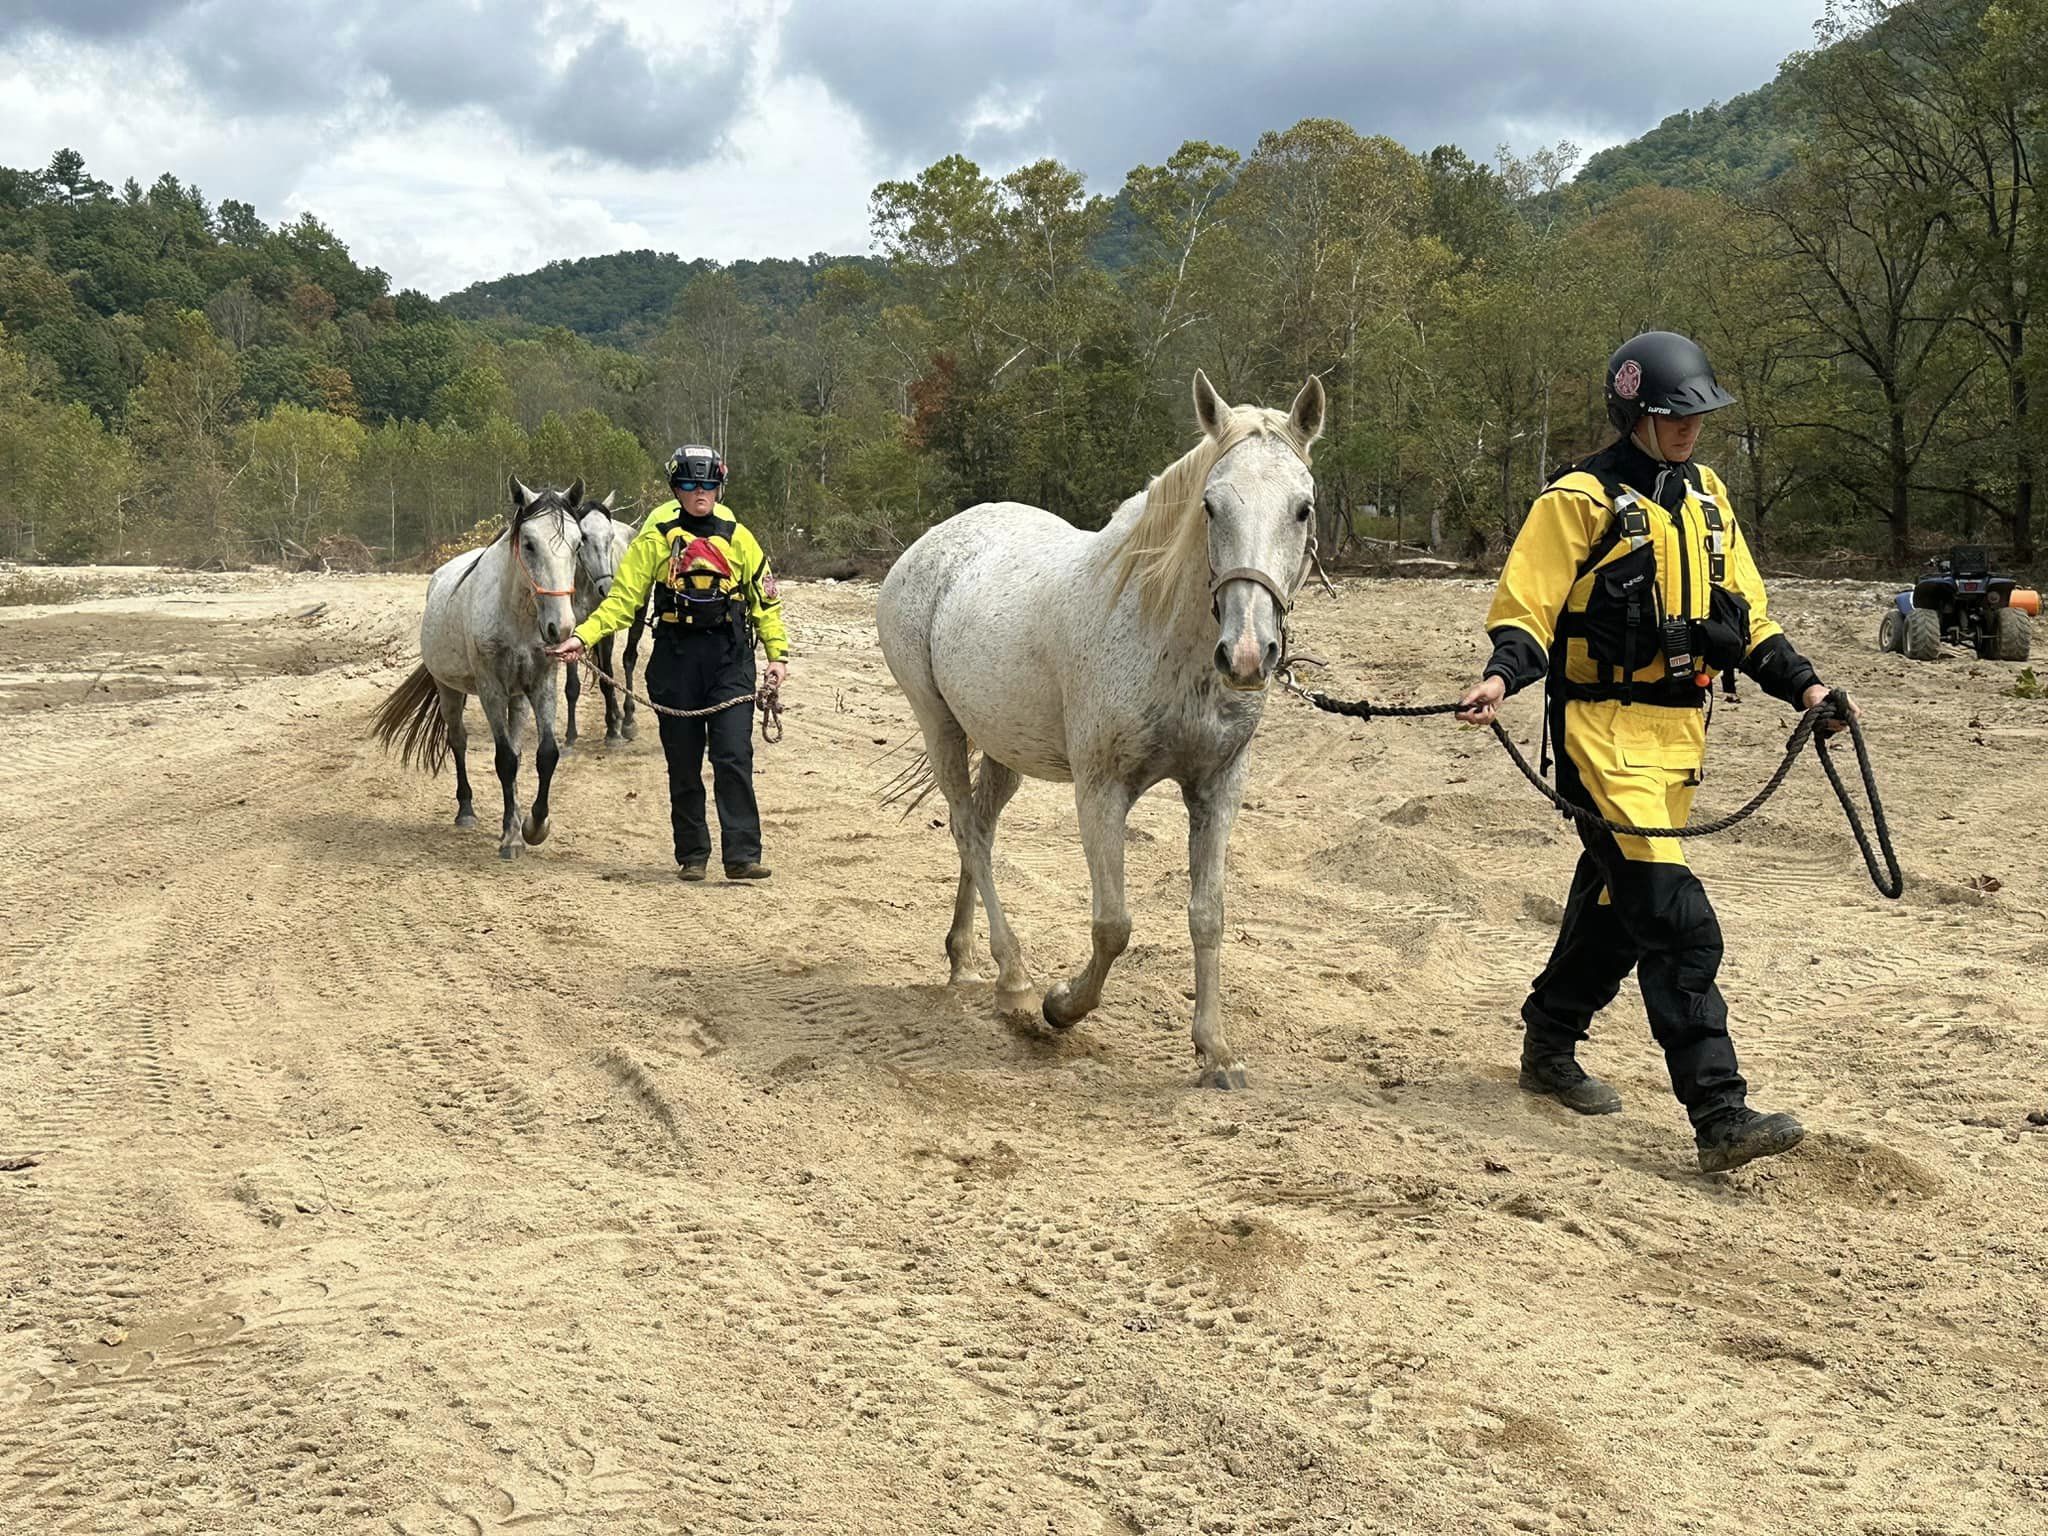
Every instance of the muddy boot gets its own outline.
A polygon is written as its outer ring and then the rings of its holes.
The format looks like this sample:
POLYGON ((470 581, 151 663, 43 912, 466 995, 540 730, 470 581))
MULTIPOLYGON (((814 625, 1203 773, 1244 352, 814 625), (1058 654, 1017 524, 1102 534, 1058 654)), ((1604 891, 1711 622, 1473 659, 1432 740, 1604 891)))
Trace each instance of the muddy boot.
POLYGON ((677 877, 680 881, 693 883, 705 881, 708 861, 693 861, 680 865, 677 872, 677 877))
POLYGON ((724 870, 725 878, 730 881, 758 881, 770 878, 772 871, 764 865, 756 861, 751 863, 726 865, 724 870))
POLYGON ((1699 1166, 1704 1173, 1724 1173, 1760 1158, 1780 1154, 1793 1148, 1804 1138, 1804 1128, 1796 1118, 1787 1113, 1761 1114, 1745 1107, 1717 1117, 1697 1128, 1696 1136, 1699 1166))
POLYGON ((1619 1112, 1623 1106, 1619 1094, 1605 1082, 1587 1073, 1569 1052, 1531 1053, 1525 1050, 1519 1074, 1519 1086, 1524 1091, 1554 1098, 1567 1108, 1584 1115, 1601 1115, 1619 1112))

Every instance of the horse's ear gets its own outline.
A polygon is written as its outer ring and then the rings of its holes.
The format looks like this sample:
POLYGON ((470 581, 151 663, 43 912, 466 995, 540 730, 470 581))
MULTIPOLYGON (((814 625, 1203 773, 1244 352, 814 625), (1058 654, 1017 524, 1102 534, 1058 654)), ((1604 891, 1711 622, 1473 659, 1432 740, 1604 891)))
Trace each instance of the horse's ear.
POLYGON ((524 511, 536 498, 535 493, 522 482, 517 476, 513 475, 510 480, 512 501, 515 512, 524 511))
POLYGON ((1324 425, 1326 409, 1326 393, 1319 375, 1311 373, 1294 401, 1289 413, 1290 425, 1304 446, 1311 444, 1320 436, 1324 425))
POLYGON ((582 500, 584 489, 584 482, 580 477, 575 480, 564 494, 564 502, 569 508, 573 509, 579 506, 582 500))
POLYGON ((613 509, 617 494, 616 487, 608 492, 599 504, 600 509, 609 514, 613 509))
POLYGON ((1193 397, 1199 423, 1206 434, 1213 438, 1220 438, 1223 434, 1223 424, 1231 409, 1218 393, 1202 370, 1198 369, 1193 379, 1193 397))

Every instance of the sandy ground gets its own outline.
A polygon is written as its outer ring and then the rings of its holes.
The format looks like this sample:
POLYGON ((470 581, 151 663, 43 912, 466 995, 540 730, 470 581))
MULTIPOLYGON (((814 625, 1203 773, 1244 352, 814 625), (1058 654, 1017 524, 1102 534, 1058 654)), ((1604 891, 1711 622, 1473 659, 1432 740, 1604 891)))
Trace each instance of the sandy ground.
MULTIPOLYGON (((1191 1089, 1183 815, 1170 791, 1138 805, 1129 868, 1137 937, 1097 1016, 1052 1042, 998 1022, 989 990, 942 986, 954 854, 931 813, 901 822, 872 802, 910 725, 871 638, 872 587, 792 586, 799 655, 787 744, 760 754, 772 885, 680 887, 670 878, 660 757, 652 739, 566 759, 549 844, 501 866, 491 830, 455 831, 450 780, 408 775, 365 742, 366 713, 411 663, 419 578, 157 578, 63 609, 0 608, 0 1531, 209 1532, 1850 1532, 1881 1536, 2041 1529, 2048 1502, 2048 1136, 2027 1119, 2048 1106, 2046 704, 2008 696, 2016 668, 1880 656, 1868 587, 1787 585, 1778 605, 1825 671, 1865 699, 1912 888, 1899 904, 1877 899, 1812 768, 1742 834, 1698 850, 1730 941, 1724 980, 1758 1103, 1799 1112, 1816 1133, 1795 1155, 1722 1179, 1701 1178, 1632 990, 1605 1017, 1587 1058, 1625 1091, 1626 1114, 1589 1123, 1515 1091, 1516 1002, 1549 947, 1575 846, 1485 736, 1434 722, 1351 725, 1273 703, 1231 856, 1225 1002, 1255 1086, 1240 1096, 1191 1089)), ((1303 607, 1303 645, 1348 660, 1328 686, 1394 698, 1442 698, 1478 661, 1478 583, 1359 583, 1303 607)), ((1086 882, 1064 787, 1028 785, 1004 822, 997 872, 1041 983, 1078 965, 1087 948, 1086 882)), ((1706 813, 1735 804, 1775 761, 1790 714, 1752 691, 1717 717, 1706 813)))

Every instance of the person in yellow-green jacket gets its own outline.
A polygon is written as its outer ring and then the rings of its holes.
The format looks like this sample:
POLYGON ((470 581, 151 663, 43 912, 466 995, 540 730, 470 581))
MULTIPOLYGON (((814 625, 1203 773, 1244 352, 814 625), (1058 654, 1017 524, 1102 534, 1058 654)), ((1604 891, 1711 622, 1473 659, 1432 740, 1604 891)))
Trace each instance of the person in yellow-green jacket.
MULTIPOLYGON (((1642 826, 1682 826, 1689 816, 1704 762, 1707 704, 1717 675, 1737 668, 1773 696, 1806 710, 1830 694, 1770 615, 1764 586, 1720 477, 1692 459, 1705 414, 1732 403, 1699 345, 1672 332, 1648 332, 1624 344, 1608 361, 1606 395, 1618 441, 1559 475, 1536 500, 1510 553, 1486 621, 1494 652, 1458 718, 1485 725, 1507 694, 1544 679, 1561 795, 1612 820, 1642 826)), ((1526 1000, 1520 1086, 1587 1115, 1619 1111, 1620 1095, 1578 1065, 1575 1047, 1634 970, 1675 1093, 1689 1113, 1701 1169, 1718 1173, 1794 1147, 1805 1133, 1795 1117, 1751 1110, 1716 979, 1724 945, 1715 913, 1678 840, 1619 836, 1578 824, 1583 848, 1553 953, 1526 1000)))
MULTIPOLYGON (((671 454, 665 468, 676 499, 652 510, 622 557, 608 597, 551 655, 569 664, 607 635, 632 624, 653 592, 655 641, 645 675, 649 700, 672 709, 701 710, 756 692, 755 643, 765 652, 767 685, 778 689, 787 675, 789 645, 776 578, 758 541, 719 500, 728 469, 715 449, 689 444, 671 454)), ((702 767, 708 744, 725 877, 739 882, 766 879, 759 812, 753 784, 753 709, 744 705, 697 718, 660 717, 660 734, 668 769, 673 843, 679 879, 703 881, 712 851, 702 767)))

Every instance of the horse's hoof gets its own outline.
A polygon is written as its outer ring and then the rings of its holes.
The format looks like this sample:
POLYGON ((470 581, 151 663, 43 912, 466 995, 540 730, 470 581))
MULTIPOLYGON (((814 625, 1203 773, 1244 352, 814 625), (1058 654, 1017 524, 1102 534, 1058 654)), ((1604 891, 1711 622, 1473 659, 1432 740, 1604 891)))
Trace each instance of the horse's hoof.
POLYGON ((471 811, 463 810, 458 812, 454 824, 459 829, 469 829, 478 826, 478 817, 471 811))
POLYGON ((629 723, 622 730, 621 734, 623 739, 630 742, 636 739, 637 731, 636 726, 629 723))
POLYGON ((1223 1091, 1241 1091, 1248 1087, 1247 1073, 1241 1063, 1234 1063, 1226 1066, 1213 1066, 1205 1068, 1196 1078, 1196 1086, 1211 1088, 1223 1091))
POLYGON ((514 859, 520 850, 517 845, 501 845, 498 852, 501 861, 510 861, 514 859))
POLYGON ((1054 1030, 1065 1030, 1077 1024, 1085 1015, 1086 1010, 1072 1010, 1069 1003, 1070 985, 1064 981, 1055 985, 1047 994, 1042 1005, 1041 1013, 1045 1023, 1054 1030))
POLYGON ((537 823, 530 817, 525 821, 522 832, 525 843, 530 846, 539 846, 547 840, 551 830, 551 820, 543 820, 537 823))
POLYGON ((1001 1016, 1035 1020, 1041 1013, 1034 989, 1028 987, 1004 989, 999 986, 995 997, 996 1011, 1001 1016))

